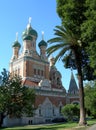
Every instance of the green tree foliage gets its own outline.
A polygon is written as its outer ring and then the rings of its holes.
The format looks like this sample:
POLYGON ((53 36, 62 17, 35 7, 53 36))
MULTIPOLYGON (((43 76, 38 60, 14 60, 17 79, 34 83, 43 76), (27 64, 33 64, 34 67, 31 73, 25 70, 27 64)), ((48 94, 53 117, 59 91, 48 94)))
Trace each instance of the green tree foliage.
POLYGON ((73 121, 74 118, 79 117, 79 112, 80 110, 79 105, 75 104, 68 104, 62 108, 62 114, 67 117, 67 118, 69 121, 73 121))
POLYGON ((93 69, 95 69, 95 76, 96 74, 96 59, 95 61, 96 55, 96 30, 95 32, 96 25, 96 21, 95 23, 96 19, 96 0, 93 0, 89 1, 91 0, 86 0, 85 2, 86 12, 85 10, 84 14, 86 18, 86 19, 85 23, 84 21, 81 27, 82 34, 81 36, 82 40, 88 44, 89 46, 87 47, 87 51, 89 55, 90 60, 90 64, 93 69))
POLYGON ((85 84, 84 90, 85 96, 85 105, 87 114, 90 116, 90 115, 95 117, 96 119, 96 80, 95 82, 93 81, 94 82, 89 82, 85 84))
POLYGON ((24 114, 29 115, 27 116, 33 115, 34 106, 35 98, 35 93, 33 89, 30 89, 22 85, 22 81, 21 77, 16 75, 12 77, 6 69, 3 69, 3 72, 1 73, 0 80, 0 113, 3 113, 3 115, 9 115, 11 117, 20 117, 24 114))
POLYGON ((79 40, 81 35, 81 31, 80 27, 82 23, 86 20, 86 17, 84 15, 85 9, 86 9, 84 5, 85 4, 85 0, 64 0, 60 1, 62 0, 57 0, 57 12, 62 21, 62 23, 65 27, 66 25, 67 24, 70 30, 72 30, 73 33, 78 36, 79 40))
MULTIPOLYGON (((85 23, 87 22, 86 21, 90 22, 89 21, 87 17, 88 13, 90 13, 90 9, 94 8, 95 0, 92 1, 94 1, 93 3, 88 0, 57 0, 57 12, 62 21, 62 25, 66 28, 66 26, 71 30, 75 37, 78 41, 79 43, 82 47, 81 53, 82 57, 81 58, 83 59, 77 59, 79 60, 83 60, 81 61, 82 67, 83 80, 93 80, 96 76, 94 76, 94 70, 90 64, 89 56, 89 51, 92 52, 92 53, 94 52, 89 50, 88 52, 86 52, 86 48, 90 49, 89 48, 89 46, 87 40, 89 41, 90 37, 93 39, 91 36, 92 34, 93 36, 92 29, 93 31, 92 26, 96 27, 91 23, 90 24, 90 32, 84 28, 89 28, 89 25, 85 23), (89 37, 89 34, 86 33, 90 33, 90 35, 89 37), (86 27, 85 26, 83 25, 86 25, 86 27)), ((68 68, 73 67, 71 68, 76 69, 76 63, 74 61, 73 57, 74 57, 72 53, 70 55, 70 53, 66 55, 66 56, 63 60, 64 63, 66 68, 68 68)), ((91 16, 91 20, 95 23, 93 19, 91 16)), ((92 14, 95 17, 94 13, 92 14)), ((95 59, 95 56, 93 55, 91 56, 94 56, 95 59)), ((96 64, 94 62, 95 66, 96 64)), ((91 49, 93 46, 90 48, 91 49)), ((93 66, 93 63, 91 63, 92 64, 93 66)), ((95 62, 95 60, 93 61, 95 62)))

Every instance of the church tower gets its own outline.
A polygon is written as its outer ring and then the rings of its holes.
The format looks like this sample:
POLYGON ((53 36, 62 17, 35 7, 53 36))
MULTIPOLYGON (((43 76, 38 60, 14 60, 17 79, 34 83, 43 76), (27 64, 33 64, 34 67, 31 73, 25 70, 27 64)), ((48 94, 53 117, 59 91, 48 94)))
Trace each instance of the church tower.
POLYGON ((40 41, 38 45, 40 49, 40 53, 41 59, 47 60, 46 53, 47 44, 44 39, 44 32, 42 32, 42 40, 40 41))
POLYGON ((30 56, 34 55, 35 52, 36 54, 36 42, 38 35, 36 31, 31 27, 31 18, 29 18, 29 22, 25 30, 24 30, 22 34, 23 44, 23 54, 27 55, 25 54, 27 53, 28 55, 32 55, 30 56))
POLYGON ((24 80, 28 80, 33 82, 37 84, 43 79, 48 79, 49 77, 49 65, 47 57, 45 52, 46 50, 47 44, 42 38, 42 40, 39 44, 41 54, 39 55, 36 49, 36 42, 38 35, 37 31, 32 28, 31 23, 31 18, 29 18, 29 21, 26 28, 23 32, 22 35, 23 45, 23 49, 20 55, 19 56, 20 43, 16 40, 13 45, 13 57, 10 62, 10 70, 11 74, 19 74, 23 79, 24 80))

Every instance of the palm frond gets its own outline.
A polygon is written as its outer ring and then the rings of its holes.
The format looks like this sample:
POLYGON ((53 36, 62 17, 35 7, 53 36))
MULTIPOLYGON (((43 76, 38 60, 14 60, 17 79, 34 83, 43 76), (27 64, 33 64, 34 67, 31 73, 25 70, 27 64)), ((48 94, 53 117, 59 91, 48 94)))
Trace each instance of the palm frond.
POLYGON ((76 46, 78 46, 78 42, 76 41, 78 41, 78 37, 72 33, 72 32, 66 25, 66 29, 64 26, 56 26, 56 28, 54 30, 54 35, 57 36, 53 38, 49 40, 48 39, 48 43, 52 45, 47 49, 47 53, 49 57, 52 53, 53 53, 57 51, 58 54, 57 54, 55 58, 55 62, 60 59, 63 58, 64 58, 66 51, 67 53, 69 49, 70 50, 76 49, 76 46))
POLYGON ((49 40, 48 39, 48 43, 53 44, 51 43, 61 42, 62 41, 70 44, 71 45, 75 45, 79 43, 77 43, 78 39, 76 36, 75 37, 71 30, 67 29, 64 28, 66 27, 60 26, 55 26, 57 27, 53 30, 55 31, 54 35, 58 36, 49 40))
POLYGON ((59 61, 62 57, 63 59, 65 54, 69 49, 70 51, 70 47, 68 45, 66 48, 62 48, 62 50, 57 54, 55 58, 55 63, 58 59, 59 61))
POLYGON ((53 45, 47 49, 47 53, 49 57, 52 53, 62 49, 63 48, 64 49, 65 48, 69 48, 69 45, 66 43, 62 43, 60 44, 61 43, 53 45))

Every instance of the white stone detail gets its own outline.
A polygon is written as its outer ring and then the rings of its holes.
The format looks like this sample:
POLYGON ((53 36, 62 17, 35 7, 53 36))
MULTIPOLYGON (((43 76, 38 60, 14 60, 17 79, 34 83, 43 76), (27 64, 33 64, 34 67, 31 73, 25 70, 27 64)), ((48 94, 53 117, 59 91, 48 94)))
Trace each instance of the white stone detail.
POLYGON ((47 79, 43 79, 45 80, 41 80, 38 85, 40 86, 38 87, 42 87, 51 88, 51 84, 49 80, 47 79))

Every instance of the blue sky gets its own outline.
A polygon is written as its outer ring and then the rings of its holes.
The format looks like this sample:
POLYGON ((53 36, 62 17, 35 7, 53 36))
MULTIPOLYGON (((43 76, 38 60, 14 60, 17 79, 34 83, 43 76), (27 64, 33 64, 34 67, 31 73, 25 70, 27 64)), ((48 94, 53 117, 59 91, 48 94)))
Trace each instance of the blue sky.
MULTIPOLYGON (((54 37, 54 33, 53 29, 54 29, 56 25, 61 25, 61 21, 56 12, 56 0, 0 0, 0 73, 2 70, 2 68, 7 68, 5 69, 9 70, 9 64, 12 54, 12 45, 16 38, 16 32, 18 32, 18 40, 21 44, 22 46, 22 33, 25 29, 27 25, 29 17, 32 17, 31 26, 38 32, 37 47, 37 51, 39 51, 38 48, 38 44, 42 38, 41 32, 44 31, 44 40, 46 41, 54 37)), ((65 69, 61 61, 58 61, 56 64, 57 69, 61 72, 63 85, 67 90, 68 88, 70 79, 71 71, 70 69, 65 69)), ((55 54, 52 55, 55 56, 55 54)))

